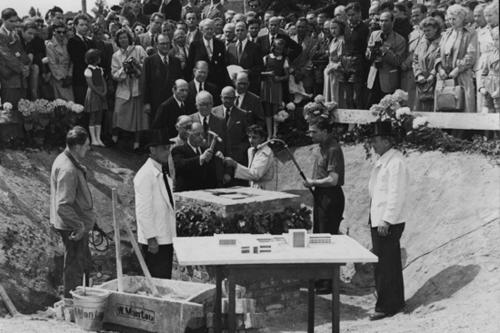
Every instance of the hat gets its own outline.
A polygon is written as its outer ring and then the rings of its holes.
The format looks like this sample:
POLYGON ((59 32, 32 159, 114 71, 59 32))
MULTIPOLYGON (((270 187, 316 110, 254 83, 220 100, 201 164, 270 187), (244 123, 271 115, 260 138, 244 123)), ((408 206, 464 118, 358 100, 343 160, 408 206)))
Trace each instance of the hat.
POLYGON ((376 122, 371 124, 371 126, 368 137, 383 136, 394 136, 394 131, 393 133, 392 125, 390 121, 378 121, 376 122))
POLYGON ((145 146, 149 147, 147 148, 151 147, 163 145, 167 145, 174 144, 175 142, 171 137, 170 139, 166 130, 150 130, 148 134, 149 139, 149 143, 145 146))

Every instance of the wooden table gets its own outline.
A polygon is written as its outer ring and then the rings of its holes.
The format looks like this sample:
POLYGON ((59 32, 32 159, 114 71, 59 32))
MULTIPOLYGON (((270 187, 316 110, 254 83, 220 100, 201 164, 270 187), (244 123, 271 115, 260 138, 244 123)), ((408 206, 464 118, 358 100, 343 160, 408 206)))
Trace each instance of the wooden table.
MULTIPOLYGON (((333 235, 331 244, 313 245, 306 248, 293 248, 288 245, 274 248, 272 253, 248 254, 242 254, 239 246, 220 246, 216 237, 178 237, 173 240, 174 247, 179 264, 185 266, 199 265, 215 267, 216 279, 215 319, 215 332, 222 332, 221 315, 222 281, 225 276, 228 280, 228 328, 230 333, 236 332, 235 297, 235 284, 239 283, 272 277, 277 278, 309 279, 308 292, 308 333, 314 332, 314 280, 321 279, 332 279, 332 332, 336 333, 340 332, 339 325, 340 320, 339 315, 340 304, 339 295, 339 266, 348 263, 377 262, 377 257, 353 239, 344 235, 333 235)), ((260 235, 245 235, 256 239, 260 235)))

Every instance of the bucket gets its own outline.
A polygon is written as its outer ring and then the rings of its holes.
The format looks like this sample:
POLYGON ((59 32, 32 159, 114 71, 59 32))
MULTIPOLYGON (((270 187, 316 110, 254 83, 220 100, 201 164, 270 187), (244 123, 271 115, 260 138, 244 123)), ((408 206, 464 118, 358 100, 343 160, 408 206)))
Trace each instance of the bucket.
POLYGON ((78 287, 76 291, 71 291, 73 298, 74 313, 76 324, 86 331, 97 331, 102 329, 105 308, 107 304, 107 300, 109 295, 109 291, 97 289, 86 288, 84 296, 82 287, 78 287))

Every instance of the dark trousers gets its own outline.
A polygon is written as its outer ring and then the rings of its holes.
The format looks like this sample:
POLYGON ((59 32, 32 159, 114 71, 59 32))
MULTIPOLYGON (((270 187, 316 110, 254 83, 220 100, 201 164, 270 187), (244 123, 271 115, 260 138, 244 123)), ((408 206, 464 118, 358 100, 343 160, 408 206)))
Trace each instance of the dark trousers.
POLYGON ((371 235, 373 247, 372 252, 378 256, 378 262, 375 266, 375 282, 377 294, 377 301, 375 311, 390 314, 398 313, 405 306, 404 293, 404 287, 401 258, 400 240, 405 224, 403 223, 389 226, 389 232, 387 236, 380 236, 376 228, 371 228, 371 235))
POLYGON ((148 251, 148 245, 142 244, 142 250, 144 254, 146 264, 150 272, 152 277, 159 278, 170 279, 171 277, 173 256, 173 244, 159 245, 159 251, 155 254, 148 251))
POLYGON ((91 255, 88 243, 88 234, 86 234, 78 241, 68 239, 72 231, 62 230, 57 230, 61 235, 64 246, 63 282, 64 288, 64 298, 72 298, 70 291, 76 289, 76 287, 82 285, 83 274, 85 273, 86 277, 86 283, 88 286, 89 275, 91 264, 91 255))
POLYGON ((382 98, 386 95, 391 93, 386 93, 381 90, 380 83, 380 78, 378 73, 377 72, 374 82, 373 86, 369 91, 368 104, 368 108, 369 108, 374 104, 378 104, 382 98))
POLYGON ((343 219, 343 215, 345 200, 342 188, 339 186, 324 188, 318 187, 315 189, 314 200, 313 223, 313 233, 323 233, 338 234, 339 225, 343 219))

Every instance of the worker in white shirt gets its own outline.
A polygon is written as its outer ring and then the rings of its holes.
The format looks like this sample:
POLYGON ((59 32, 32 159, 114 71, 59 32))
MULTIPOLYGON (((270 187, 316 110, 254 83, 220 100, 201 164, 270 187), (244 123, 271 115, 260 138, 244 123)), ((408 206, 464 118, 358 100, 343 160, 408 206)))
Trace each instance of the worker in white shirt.
POLYGON ((164 130, 151 132, 151 141, 148 146, 150 155, 146 162, 139 170, 134 178, 135 204, 138 240, 142 247, 147 267, 153 277, 171 279, 173 252, 172 240, 176 235, 176 224, 175 205, 172 188, 173 182, 169 172, 168 162, 170 155, 170 148, 173 143, 164 130))
POLYGON ((394 148, 394 139, 392 127, 390 122, 378 122, 374 124, 371 136, 371 145, 376 153, 380 156, 373 168, 369 182, 369 188, 371 201, 370 214, 371 235, 374 254, 378 256, 378 262, 375 266, 375 283, 377 294, 377 301, 374 313, 370 316, 370 320, 376 320, 391 316, 400 311, 405 306, 402 267, 400 249, 400 239, 407 220, 407 211, 409 183, 409 175, 402 153, 394 148))

